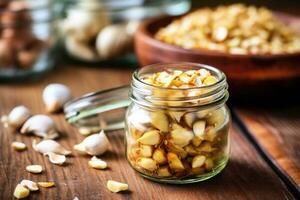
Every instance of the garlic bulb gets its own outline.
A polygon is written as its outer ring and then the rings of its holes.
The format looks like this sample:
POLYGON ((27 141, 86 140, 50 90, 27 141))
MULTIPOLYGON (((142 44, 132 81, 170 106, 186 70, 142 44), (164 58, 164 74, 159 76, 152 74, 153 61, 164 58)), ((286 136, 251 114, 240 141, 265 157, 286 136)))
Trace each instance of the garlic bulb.
POLYGON ((71 92, 69 88, 62 84, 55 83, 47 85, 43 91, 43 100, 46 106, 47 113, 48 112, 54 112, 58 111, 62 108, 65 103, 71 99, 71 92))
POLYGON ((49 117, 45 115, 34 115, 26 121, 22 127, 20 132, 23 134, 32 133, 36 135, 37 136, 42 137, 46 139, 53 139, 57 137, 58 137, 59 134, 57 133, 55 124, 53 120, 49 117))
POLYGON ((33 140, 32 147, 33 145, 34 150, 39 152, 43 154, 50 152, 63 155, 68 155, 72 152, 68 150, 67 150, 62 146, 60 144, 53 140, 47 139, 48 140, 43 140, 39 143, 36 142, 36 140, 33 140))
POLYGON ((3 116, 2 119, 3 123, 8 126, 13 127, 17 129, 21 127, 24 123, 30 116, 30 112, 28 108, 22 105, 16 107, 11 110, 8 116, 3 116))
POLYGON ((119 55, 127 51, 131 45, 132 43, 131 37, 126 31, 126 26, 122 24, 115 24, 117 25, 113 25, 107 26, 101 30, 101 31, 98 35, 96 41, 96 48, 99 55, 101 59, 106 59, 114 57, 119 55))
POLYGON ((74 149, 80 152, 95 156, 98 155, 100 155, 106 152, 108 148, 109 142, 109 141, 105 134, 103 130, 100 133, 91 135, 86 138, 80 143, 74 146, 74 149))

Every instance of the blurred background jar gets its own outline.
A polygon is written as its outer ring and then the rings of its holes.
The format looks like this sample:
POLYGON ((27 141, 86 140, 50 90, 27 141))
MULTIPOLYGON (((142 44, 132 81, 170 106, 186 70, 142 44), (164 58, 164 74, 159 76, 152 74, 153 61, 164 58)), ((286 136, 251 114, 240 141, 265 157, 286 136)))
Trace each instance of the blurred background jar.
POLYGON ((51 0, 41 0, 37 1, 33 0, 13 0, 9 1, 1 1, 0 6, 0 81, 18 81, 26 79, 34 79, 38 78, 43 74, 49 71, 55 64, 55 52, 53 49, 55 41, 55 37, 53 31, 51 0))
POLYGON ((99 63, 103 62, 118 63, 122 62, 122 64, 135 62, 135 58, 133 54, 133 36, 141 20, 151 17, 165 14, 172 15, 179 15, 187 12, 190 8, 190 0, 101 0, 67 0, 65 1, 57 1, 56 6, 56 11, 60 17, 60 21, 58 25, 61 40, 62 48, 69 58, 77 62, 82 61, 85 63, 99 63))

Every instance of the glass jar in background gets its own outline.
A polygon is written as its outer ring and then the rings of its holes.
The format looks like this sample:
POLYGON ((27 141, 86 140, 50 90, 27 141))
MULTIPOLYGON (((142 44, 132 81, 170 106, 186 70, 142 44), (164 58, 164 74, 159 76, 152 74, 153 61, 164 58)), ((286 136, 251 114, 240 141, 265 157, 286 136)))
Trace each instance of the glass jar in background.
POLYGON ((225 104, 228 98, 226 77, 222 72, 215 68, 200 64, 184 63, 176 64, 158 64, 145 67, 134 73, 131 88, 131 98, 132 102, 127 111, 125 122, 126 122, 126 155, 128 160, 132 167, 145 177, 155 181, 169 183, 182 184, 202 181, 212 177, 219 173, 227 164, 229 157, 229 149, 230 145, 229 136, 229 125, 230 119, 229 112, 225 104), (202 68, 207 70, 219 80, 212 85, 190 88, 167 88, 151 85, 142 80, 144 76, 158 72, 178 70, 184 71, 191 70, 197 70, 202 68))
POLYGON ((67 55, 76 61, 82 61, 86 63, 112 62, 117 63, 123 61, 131 63, 136 61, 133 52, 133 36, 141 20, 151 17, 164 14, 175 15, 179 15, 187 12, 190 8, 190 0, 155 0, 153 1, 143 0, 67 0, 65 1, 58 1, 56 4, 56 10, 59 14, 61 19, 58 28, 61 34, 62 45, 67 55))
POLYGON ((43 74, 49 71, 55 64, 55 53, 54 49, 55 39, 55 35, 53 31, 51 0, 41 0, 37 1, 33 0, 13 0, 11 1, 1 1, 0 6, 0 81, 20 81, 26 79, 37 79, 43 74))

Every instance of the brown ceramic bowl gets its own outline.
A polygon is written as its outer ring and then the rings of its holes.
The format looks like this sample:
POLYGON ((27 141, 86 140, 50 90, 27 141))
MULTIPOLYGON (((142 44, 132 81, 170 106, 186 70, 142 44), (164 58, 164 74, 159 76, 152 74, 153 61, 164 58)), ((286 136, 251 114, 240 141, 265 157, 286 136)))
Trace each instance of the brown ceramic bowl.
MULTIPOLYGON (((266 55, 236 55, 232 54, 194 49, 186 49, 159 41, 154 38, 154 35, 160 28, 165 26, 175 19, 175 17, 163 16, 145 21, 139 28, 135 36, 135 50, 139 61, 142 66, 156 63, 171 62, 182 62, 180 61, 200 63, 211 65, 220 69, 227 75, 231 92, 232 95, 237 97, 253 95, 258 96, 266 96, 266 95, 279 93, 282 95, 284 91, 288 91, 297 85, 300 85, 300 53, 288 54, 266 55)), ((276 16, 285 23, 290 25, 300 32, 300 17, 290 15, 276 12, 276 16)))

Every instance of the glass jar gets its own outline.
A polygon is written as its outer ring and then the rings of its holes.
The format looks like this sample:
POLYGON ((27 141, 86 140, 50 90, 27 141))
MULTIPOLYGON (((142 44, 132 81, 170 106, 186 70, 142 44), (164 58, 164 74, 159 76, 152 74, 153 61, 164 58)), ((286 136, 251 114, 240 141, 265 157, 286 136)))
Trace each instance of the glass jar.
POLYGON ((133 36, 141 20, 151 17, 164 14, 175 15, 179 15, 184 13, 190 9, 190 0, 157 0, 151 1, 129 0, 70 0, 56 3, 56 9, 60 16, 60 20, 59 27, 62 46, 67 56, 73 60, 88 63, 117 63, 128 64, 136 62, 133 53, 133 36))
POLYGON ((51 69, 55 64, 55 50, 54 52, 55 37, 53 33, 53 24, 52 17, 51 0, 42 0, 38 1, 32 0, 13 0, 11 1, 1 1, 0 6, 0 81, 19 81, 28 78, 35 79, 51 69))
POLYGON ((229 159, 230 141, 229 134, 230 114, 225 104, 228 98, 227 84, 225 74, 218 69, 206 65, 191 63, 169 63, 165 64, 157 64, 144 67, 133 73, 131 86, 126 86, 93 93, 85 95, 66 104, 64 110, 68 122, 77 126, 86 133, 96 132, 102 129, 107 131, 117 129, 125 128, 125 147, 126 157, 131 166, 143 176, 154 181, 177 184, 182 184, 202 181, 213 177, 224 169, 229 159), (187 71, 205 69, 218 80, 213 84, 199 87, 187 88, 167 88, 151 85, 143 80, 144 76, 158 72, 173 70, 187 71), (127 106, 126 116, 124 113, 127 106), (127 97, 130 92, 130 98, 127 97))
POLYGON ((131 98, 132 102, 127 111, 126 118, 126 155, 128 160, 132 167, 145 177, 155 181, 180 184, 198 182, 207 179, 216 175, 225 167, 229 157, 229 124, 230 118, 228 110, 225 104, 228 97, 227 86, 225 75, 220 71, 215 68, 204 65, 187 63, 180 63, 178 64, 158 64, 145 67, 134 73, 132 83, 131 98), (150 85, 144 82, 141 78, 146 75, 169 70, 179 70, 183 71, 200 69, 202 67, 218 78, 218 82, 212 85, 194 88, 166 88, 150 85))

